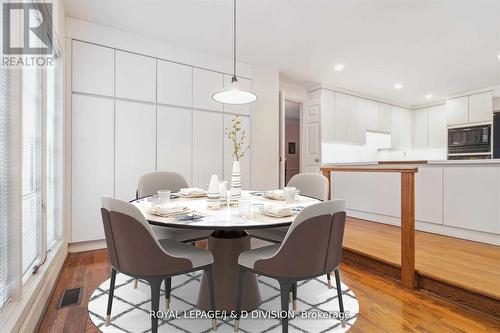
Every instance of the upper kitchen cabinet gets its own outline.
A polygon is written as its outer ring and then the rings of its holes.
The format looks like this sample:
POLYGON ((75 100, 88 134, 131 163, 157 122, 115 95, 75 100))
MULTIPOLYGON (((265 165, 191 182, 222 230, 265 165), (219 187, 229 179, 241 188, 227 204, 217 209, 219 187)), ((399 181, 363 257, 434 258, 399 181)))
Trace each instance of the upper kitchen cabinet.
MULTIPOLYGON (((233 105, 227 104, 223 104, 223 108, 224 112, 231 113, 246 115, 250 115, 250 110, 251 104, 233 105)), ((241 90, 252 91, 251 82, 250 80, 244 78, 238 77, 238 85, 241 90)), ((231 82, 232 76, 224 74, 223 87, 225 89, 229 89, 231 86, 231 82)))
POLYGON ((428 148, 447 148, 447 142, 446 109, 445 104, 433 106, 428 108, 428 148))
POLYGON ((379 131, 385 133, 391 133, 392 131, 392 106, 388 104, 380 103, 379 106, 379 131))
POLYGON ((429 124, 428 115, 428 108, 424 108, 413 111, 413 123, 414 127, 413 144, 414 148, 428 148, 428 122, 429 124))
POLYGON ((156 101, 156 59, 122 51, 116 51, 116 97, 143 101, 154 102, 156 101))
POLYGON ((348 99, 348 141, 352 143, 360 144, 364 144, 366 141, 366 101, 361 98, 353 96, 349 96, 348 99))
POLYGON ((335 96, 335 92, 328 90, 323 90, 320 97, 321 111, 321 117, 320 115, 321 123, 321 131, 322 141, 327 142, 331 142, 336 140, 336 122, 335 115, 336 117, 335 96))
POLYGON ((379 103, 371 100, 366 100, 366 130, 371 131, 376 131, 376 132, 380 131, 379 112, 379 103))
POLYGON ((447 100, 446 104, 447 118, 447 122, 448 126, 452 126, 464 124, 468 123, 468 116, 469 100, 467 96, 463 97, 447 100))
POLYGON ((468 121, 471 123, 480 122, 492 122, 493 118, 493 91, 486 92, 472 95, 469 96, 469 117, 468 121))
POLYGON ((411 148, 412 144, 412 132, 411 115, 411 111, 407 109, 402 108, 398 108, 398 148, 411 148))
POLYGON ((393 106, 391 106, 391 146, 394 150, 395 149, 399 147, 399 107, 393 106))
POLYGON ((72 46, 72 91, 93 94, 108 96, 114 96, 114 51, 113 49, 83 42, 73 41, 72 46))
POLYGON ((334 103, 335 117, 334 128, 335 132, 334 139, 337 141, 341 141, 345 142, 348 141, 348 127, 347 123, 348 119, 348 96, 344 94, 340 93, 335 93, 335 105, 334 103))
POLYGON ((192 107, 193 81, 193 71, 192 67, 171 62, 158 60, 157 65, 157 99, 158 103, 166 104, 185 107, 192 107))
POLYGON ((201 109, 217 111, 223 111, 223 104, 215 101, 212 99, 212 95, 217 92, 223 90, 223 74, 197 68, 193 68, 193 107, 197 109, 201 109))

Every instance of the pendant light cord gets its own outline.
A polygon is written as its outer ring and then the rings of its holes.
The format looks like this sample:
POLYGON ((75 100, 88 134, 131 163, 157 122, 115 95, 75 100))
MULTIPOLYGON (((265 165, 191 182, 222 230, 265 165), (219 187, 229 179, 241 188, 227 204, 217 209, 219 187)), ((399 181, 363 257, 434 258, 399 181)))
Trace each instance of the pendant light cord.
POLYGON ((236 0, 233 0, 233 80, 236 79, 236 0))

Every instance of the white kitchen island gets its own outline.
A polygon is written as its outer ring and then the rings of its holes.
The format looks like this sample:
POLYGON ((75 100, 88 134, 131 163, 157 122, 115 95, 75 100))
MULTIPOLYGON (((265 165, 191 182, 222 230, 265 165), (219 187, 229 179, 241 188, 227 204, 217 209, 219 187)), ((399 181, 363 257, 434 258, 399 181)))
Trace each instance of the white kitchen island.
MULTIPOLYGON (((469 160, 465 161, 430 161, 422 163, 401 162, 398 166, 418 167, 415 183, 415 207, 416 229, 439 234, 497 245, 500 245, 500 160, 469 160)), ((332 198, 345 199, 348 216, 356 218, 400 226, 400 178, 398 174, 382 173, 333 172, 332 177, 332 198)), ((375 162, 369 163, 335 164, 325 166, 351 166, 376 167, 382 164, 375 162)))

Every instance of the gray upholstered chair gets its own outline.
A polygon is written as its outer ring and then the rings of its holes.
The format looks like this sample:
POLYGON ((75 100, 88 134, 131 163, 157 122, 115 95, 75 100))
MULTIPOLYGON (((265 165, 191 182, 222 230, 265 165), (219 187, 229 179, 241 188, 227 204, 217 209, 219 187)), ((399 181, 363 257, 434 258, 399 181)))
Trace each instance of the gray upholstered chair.
MULTIPOLYGON (((237 319, 235 326, 235 332, 239 327, 239 316, 241 309, 242 288, 246 271, 277 279, 280 285, 282 311, 288 313, 289 301, 289 291, 293 289, 293 298, 296 302, 297 294, 297 282, 310 279, 335 271, 338 300, 341 314, 344 314, 339 269, 346 216, 343 200, 332 200, 305 207, 299 214, 289 229, 282 243, 246 251, 241 253, 238 260, 239 268, 239 276, 236 313, 237 319)), ((288 318, 284 317, 282 321, 282 332, 288 332, 288 318)), ((346 325, 343 319, 342 326, 346 325)))
MULTIPOLYGON (((214 261, 212 253, 174 240, 166 239, 158 241, 144 217, 138 208, 131 204, 114 198, 103 197, 101 210, 108 252, 109 261, 112 268, 111 279, 106 318, 106 326, 110 323, 111 312, 117 271, 132 277, 143 279, 151 285, 151 311, 159 311, 160 292, 161 284, 165 280, 166 302, 170 297, 170 278, 174 276, 204 269, 207 279, 211 309, 215 311, 215 304, 213 286, 212 265, 214 261)), ((158 317, 151 316, 153 333, 158 332, 158 317)), ((212 323, 215 330, 216 324, 214 319, 212 323)))

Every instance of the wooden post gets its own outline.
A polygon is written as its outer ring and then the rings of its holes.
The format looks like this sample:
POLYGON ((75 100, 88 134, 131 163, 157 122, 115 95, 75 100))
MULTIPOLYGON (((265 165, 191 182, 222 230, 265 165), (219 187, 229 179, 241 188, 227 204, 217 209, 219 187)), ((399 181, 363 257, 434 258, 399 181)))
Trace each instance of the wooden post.
POLYGON ((321 169, 322 173, 328 180, 328 185, 329 183, 328 189, 328 193, 327 197, 330 201, 332 198, 332 186, 331 171, 327 169, 321 169))
POLYGON ((416 288, 415 267, 415 174, 412 172, 402 172, 401 175, 401 282, 404 287, 412 289, 416 288))

